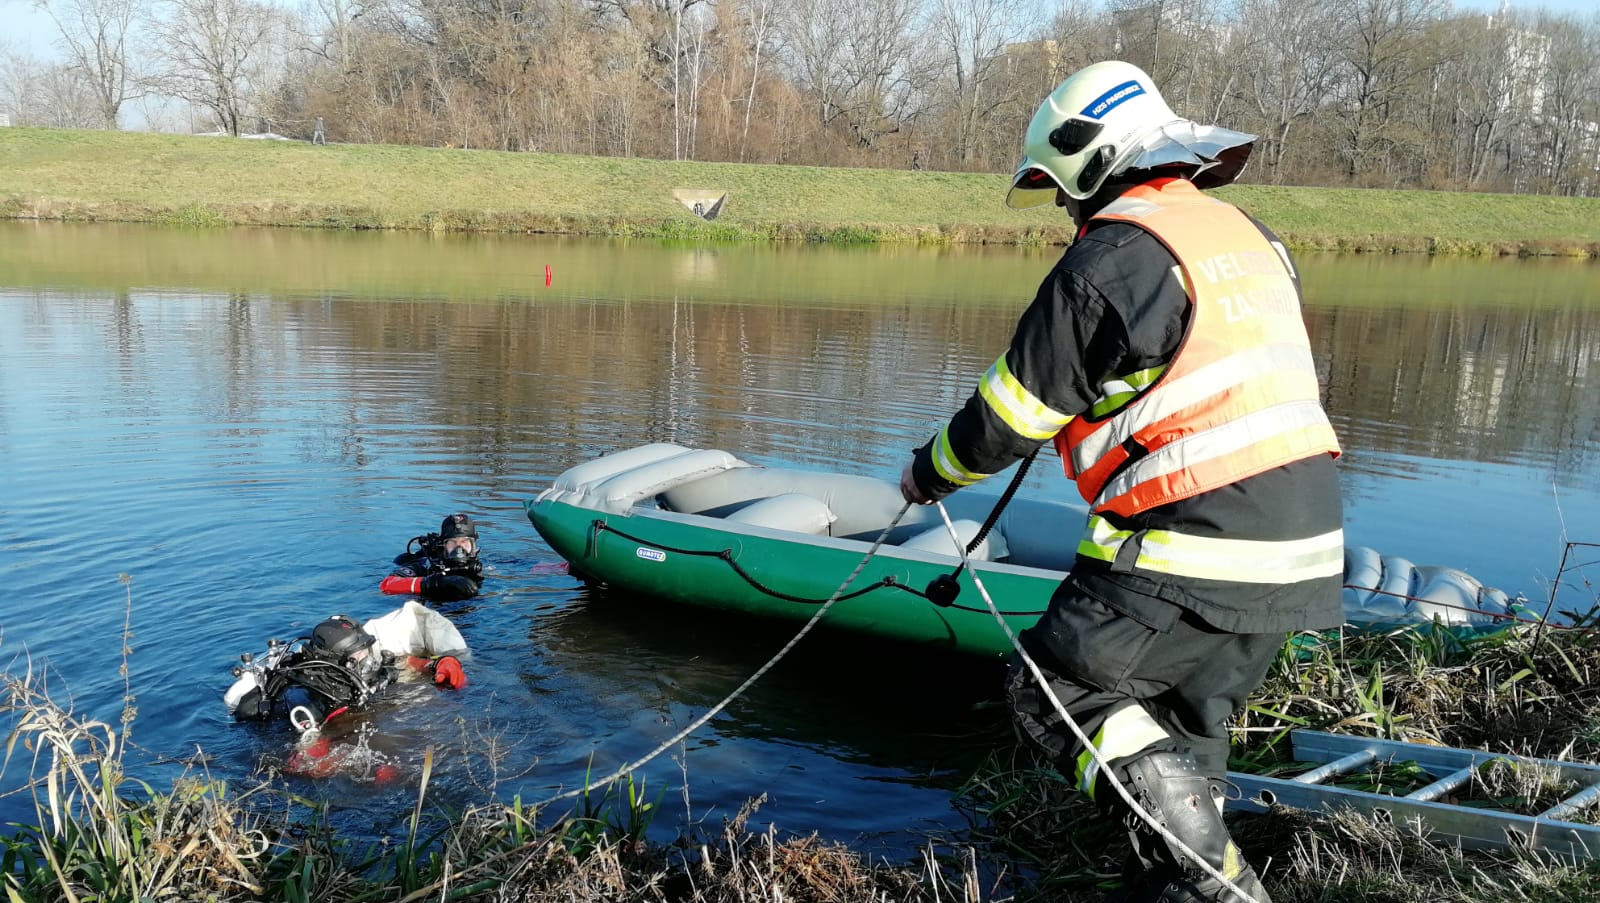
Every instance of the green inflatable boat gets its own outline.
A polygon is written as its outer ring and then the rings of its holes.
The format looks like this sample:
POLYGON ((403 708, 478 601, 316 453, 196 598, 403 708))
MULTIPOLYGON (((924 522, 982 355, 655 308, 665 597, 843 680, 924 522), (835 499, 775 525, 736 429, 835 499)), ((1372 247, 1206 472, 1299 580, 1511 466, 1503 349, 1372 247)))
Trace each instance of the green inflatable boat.
MULTIPOLYGON (((695 606, 804 623, 839 589, 904 505, 897 484, 866 476, 752 465, 727 452, 657 443, 624 450, 573 466, 525 507, 536 530, 584 582, 695 606)), ((912 506, 818 626, 980 656, 1009 656, 1012 645, 965 570, 955 577, 959 590, 952 599, 931 586, 960 565, 959 551, 936 507, 912 506)), ((1352 546, 1346 549, 1345 614, 1352 624, 1369 627, 1440 624, 1469 634, 1504 626, 1516 616, 1517 602, 1452 568, 1416 567, 1407 560, 1352 546)), ((1033 624, 1072 564, 1087 510, 1074 503, 1014 497, 969 559, 1013 632, 1033 624)), ((999 498, 967 489, 944 500, 962 545, 971 545, 999 498)))
MULTIPOLYGON (((622 590, 718 610, 804 622, 841 587, 904 505, 897 484, 871 477, 751 465, 726 452, 658 443, 625 450, 575 466, 525 507, 534 527, 580 579, 622 590)), ((992 656, 1009 655, 1011 644, 965 571, 958 576, 959 594, 945 605, 928 598, 928 585, 956 570, 960 557, 937 508, 913 506, 818 626, 958 652, 992 656)), ((1010 503, 991 532, 969 556, 994 601, 1015 631, 1034 623, 1071 562, 1075 543, 1061 541, 1081 532, 1085 511, 1072 505, 1017 498, 1010 503)), ((976 493, 957 493, 945 502, 963 543, 969 545, 998 499, 976 493)))

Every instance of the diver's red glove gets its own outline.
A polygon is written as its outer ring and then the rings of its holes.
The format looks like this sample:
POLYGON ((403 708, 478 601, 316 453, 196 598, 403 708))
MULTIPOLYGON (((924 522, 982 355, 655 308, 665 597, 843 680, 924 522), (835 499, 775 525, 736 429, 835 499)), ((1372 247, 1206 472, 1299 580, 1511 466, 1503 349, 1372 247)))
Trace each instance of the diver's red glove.
POLYGON ((441 657, 426 659, 416 656, 408 656, 407 661, 408 666, 429 676, 437 687, 452 689, 459 689, 466 685, 466 677, 460 661, 454 656, 445 655, 441 657))
POLYGON ((418 577, 408 577, 395 574, 391 574, 383 579, 380 584, 380 590, 386 594, 406 594, 415 595, 420 593, 422 578, 418 577))
POLYGON ((455 689, 461 689, 466 685, 467 681, 462 665, 456 657, 447 655, 432 661, 427 670, 431 674, 435 685, 442 688, 455 689))

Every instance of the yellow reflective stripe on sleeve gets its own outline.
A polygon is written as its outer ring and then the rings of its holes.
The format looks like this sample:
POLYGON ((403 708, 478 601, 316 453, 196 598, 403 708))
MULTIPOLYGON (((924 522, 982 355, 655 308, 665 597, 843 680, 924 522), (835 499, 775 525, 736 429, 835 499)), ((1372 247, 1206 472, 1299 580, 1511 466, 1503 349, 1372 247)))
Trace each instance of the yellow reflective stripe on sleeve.
POLYGON ((971 471, 961 464, 952 451, 948 437, 948 425, 939 434, 934 444, 930 458, 936 472, 944 479, 959 486, 968 486, 991 475, 971 471))
MULTIPOLYGON (((1154 719, 1136 703, 1116 711, 1106 719, 1093 739, 1093 744, 1105 761, 1110 762, 1133 755, 1171 736, 1154 719)), ((1077 758, 1077 788, 1092 800, 1097 776, 1100 771, 1099 764, 1085 748, 1077 758)))
POLYGON ((1131 401, 1140 391, 1153 383, 1165 369, 1164 365, 1145 369, 1123 377, 1110 379, 1101 385, 1102 397, 1094 402, 1090 410, 1091 416, 1098 418, 1106 416, 1131 401))
POLYGON ((1189 536, 1168 531, 1150 531, 1141 538, 1140 552, 1134 567, 1170 574, 1213 580, 1252 583, 1291 583, 1343 574, 1344 542, 1342 529, 1305 539, 1281 541, 1236 540, 1189 536))
POLYGON ((1137 389, 1122 380, 1112 379, 1102 385, 1103 396, 1094 402, 1090 409, 1091 415, 1097 418, 1103 417, 1123 406, 1137 395, 1137 389))
POLYGON ((1319 402, 1314 399, 1275 405, 1169 443, 1130 465, 1104 486, 1094 503, 1096 507, 1127 492, 1140 483, 1189 469, 1199 464, 1229 455, 1242 449, 1277 437, 1327 426, 1327 418, 1319 402))
POLYGON ((1031 439, 1048 439, 1060 431, 1072 417, 1047 406, 1029 391, 1009 370, 1005 355, 1000 355, 979 383, 978 392, 999 418, 1018 434, 1031 439))
POLYGON ((1288 343, 1263 346, 1218 360, 1152 389, 1138 406, 1085 438, 1071 452, 1077 473, 1086 472, 1112 448, 1125 442, 1138 431, 1235 386, 1273 374, 1289 389, 1310 397, 1317 397, 1315 365, 1309 347, 1288 343))
POLYGON ((1151 385, 1166 370, 1166 365, 1159 365, 1127 375, 1122 379, 1135 388, 1141 389, 1151 385))

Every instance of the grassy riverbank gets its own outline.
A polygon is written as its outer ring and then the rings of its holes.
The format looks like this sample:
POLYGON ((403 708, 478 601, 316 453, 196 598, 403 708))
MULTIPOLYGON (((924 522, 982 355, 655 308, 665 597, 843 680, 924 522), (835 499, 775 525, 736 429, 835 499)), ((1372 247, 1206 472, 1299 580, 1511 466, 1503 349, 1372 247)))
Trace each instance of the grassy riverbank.
MULTIPOLYGON (((125 740, 137 717, 129 687, 120 727, 83 718, 56 703, 32 670, 0 672, 0 722, 10 729, 5 765, 18 765, 37 820, 0 830, 0 886, 9 902, 180 900, 357 903, 364 901, 637 901, 641 903, 942 903, 1099 901, 1116 888, 1126 842, 1031 747, 994 736, 995 755, 955 796, 971 827, 956 836, 930 837, 919 861, 892 863, 868 859, 842 845, 747 826, 759 799, 715 829, 694 823, 670 846, 643 839, 657 808, 630 778, 582 797, 571 812, 555 815, 495 799, 463 812, 442 812, 429 798, 433 753, 406 780, 415 797, 393 835, 376 842, 345 839, 275 774, 244 791, 208 773, 203 755, 167 790, 146 784, 125 740)), ((1576 629, 1522 625, 1471 639, 1425 630, 1361 635, 1306 635, 1287 645, 1235 724, 1234 767, 1252 773, 1294 774, 1284 739, 1291 727, 1589 762, 1600 754, 1600 635, 1590 614, 1576 629)), ((1233 831, 1276 899, 1315 903, 1449 899, 1461 903, 1579 903, 1600 893, 1600 864, 1566 862, 1527 849, 1467 853, 1420 835, 1404 823, 1347 814, 1324 819, 1276 806, 1268 814, 1234 818, 1233 831)), ((1466 804, 1534 814, 1577 790, 1541 767, 1486 762, 1454 796, 1466 804)), ((1399 762, 1344 776, 1348 786, 1409 793, 1432 778, 1399 762)), ((1582 591, 1565 593, 1558 610, 1600 606, 1587 581, 1582 591)))
MULTIPOLYGON (((302 143, 118 132, 0 128, 0 216, 11 218, 141 222, 202 226, 257 225, 445 231, 531 232, 724 240, 893 241, 952 243, 1060 244, 1070 239, 1070 226, 1058 210, 1014 211, 1004 208, 1005 175, 726 164, 370 145, 315 146, 302 143), (727 190, 730 198, 720 219, 706 224, 688 212, 670 194, 677 187, 727 190)), ((1269 223, 1297 247, 1347 251, 1600 256, 1600 199, 1423 192, 1236 186, 1219 193, 1269 223)))
MULTIPOLYGON (((81 719, 53 703, 32 675, 0 674, 0 715, 32 754, 36 822, 0 831, 0 885, 12 902, 155 899, 345 903, 380 900, 650 901, 654 903, 939 903, 1100 901, 1115 888, 1126 843, 1030 748, 995 737, 996 755, 957 795, 972 827, 957 837, 931 837, 919 861, 892 863, 867 859, 845 846, 748 826, 759 799, 720 826, 690 825, 677 843, 659 846, 641 839, 656 809, 632 783, 596 790, 571 813, 553 818, 516 802, 489 802, 464 812, 441 812, 429 798, 430 758, 408 782, 415 798, 393 836, 377 843, 344 839, 277 780, 242 791, 196 768, 160 792, 141 782, 115 727, 81 719)), ((1288 646, 1236 725, 1235 758, 1249 771, 1293 773, 1281 756, 1283 730, 1294 727, 1588 761, 1600 750, 1600 691, 1588 677, 1600 664, 1600 634, 1590 629, 1544 630, 1526 626, 1466 643, 1417 633, 1335 638, 1305 652, 1288 646)), ((1461 903, 1578 903, 1600 893, 1600 865, 1563 862, 1528 850, 1465 853, 1388 820, 1348 815, 1324 820, 1279 807, 1268 814, 1234 818, 1233 831, 1276 899, 1313 903, 1449 899, 1461 903)), ((1573 792, 1536 768, 1485 765, 1459 796, 1513 811, 1537 811, 1573 792)), ((1397 764, 1347 776, 1349 786, 1382 785, 1403 794, 1428 781, 1416 770, 1397 764)))

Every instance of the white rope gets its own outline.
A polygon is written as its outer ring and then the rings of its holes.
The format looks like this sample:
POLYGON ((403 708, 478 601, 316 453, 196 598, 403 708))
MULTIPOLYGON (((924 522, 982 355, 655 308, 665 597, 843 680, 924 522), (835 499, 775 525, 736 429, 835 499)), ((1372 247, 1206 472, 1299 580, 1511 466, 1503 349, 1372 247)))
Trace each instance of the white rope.
POLYGON ((910 507, 908 502, 899 511, 871 546, 858 565, 832 595, 801 628, 776 654, 722 700, 685 728, 644 756, 625 765, 597 781, 551 797, 535 804, 537 809, 555 802, 585 794, 595 787, 608 785, 644 765, 676 745, 728 706, 781 660, 814 627, 859 575, 906 513, 910 507))
POLYGON ((1023 648, 988 593, 967 555, 966 548, 942 502, 936 502, 941 516, 967 570, 985 602, 1017 652, 1064 722, 1099 767, 1099 772, 1106 777, 1118 794, 1134 813, 1164 839, 1197 864, 1206 872, 1247 903, 1260 903, 1241 889, 1163 826, 1137 802, 1113 772, 1108 762, 1057 698, 1041 670, 1023 648))

